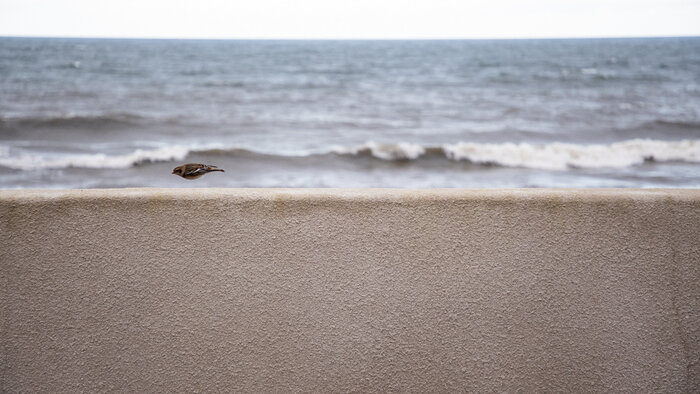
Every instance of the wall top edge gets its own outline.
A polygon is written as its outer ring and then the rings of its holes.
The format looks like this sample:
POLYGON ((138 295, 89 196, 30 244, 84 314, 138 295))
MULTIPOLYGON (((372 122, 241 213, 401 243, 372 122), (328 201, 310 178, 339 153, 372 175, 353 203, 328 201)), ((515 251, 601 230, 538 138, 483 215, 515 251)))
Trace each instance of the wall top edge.
POLYGON ((613 200, 617 199, 630 200, 687 200, 700 202, 700 189, 575 189, 571 188, 551 189, 534 188, 522 189, 384 189, 376 188, 354 189, 315 188, 128 188, 118 189, 34 189, 0 190, 0 202, 16 201, 81 200, 167 199, 178 200, 276 200, 283 199, 287 201, 302 200, 348 200, 371 201, 414 200, 519 200, 542 199, 586 200, 613 200))

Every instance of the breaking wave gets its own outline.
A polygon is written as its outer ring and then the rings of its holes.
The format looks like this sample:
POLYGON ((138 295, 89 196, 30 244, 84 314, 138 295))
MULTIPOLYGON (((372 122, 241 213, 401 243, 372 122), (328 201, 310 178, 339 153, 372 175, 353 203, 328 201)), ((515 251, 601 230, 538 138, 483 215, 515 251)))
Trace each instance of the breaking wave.
POLYGON ((354 156, 368 155, 385 160, 414 160, 422 156, 426 153, 426 148, 420 145, 411 143, 403 142, 392 144, 380 144, 370 140, 363 145, 354 147, 346 147, 338 146, 332 148, 332 152, 341 155, 356 155, 354 156))
POLYGON ((431 156, 440 155, 452 160, 481 164, 553 170, 564 170, 568 168, 620 168, 640 164, 646 161, 673 161, 700 162, 700 140, 665 141, 642 139, 635 139, 610 144, 588 145, 565 143, 533 144, 529 143, 473 143, 461 142, 454 144, 445 144, 439 147, 426 147, 416 144, 407 143, 387 144, 382 145, 374 142, 368 142, 363 145, 351 148, 334 148, 336 154, 368 155, 385 160, 415 160, 426 155, 431 156))
POLYGON ((69 168, 113 169, 126 168, 140 164, 151 162, 160 162, 184 159, 191 151, 185 146, 169 146, 155 149, 138 149, 130 153, 121 155, 91 154, 68 155, 55 157, 48 157, 37 154, 21 154, 14 157, 9 155, 9 151, 7 147, 0 148, 0 166, 21 170, 54 169, 69 168))
POLYGON ((419 162, 425 159, 438 159, 469 162, 478 165, 490 165, 551 170, 565 170, 571 168, 623 168, 651 161, 661 162, 674 161, 700 163, 700 140, 667 141, 644 139, 634 139, 608 144, 594 144, 550 143, 544 144, 522 143, 479 143, 461 142, 436 146, 428 146, 405 142, 385 144, 370 141, 358 146, 350 147, 336 146, 322 153, 312 152, 291 155, 264 153, 239 147, 192 147, 176 145, 152 149, 140 149, 122 155, 108 155, 100 153, 53 156, 34 153, 14 152, 8 146, 0 146, 0 166, 21 170, 72 168, 94 168, 119 169, 147 163, 181 161, 193 155, 214 159, 233 158, 264 161, 273 158, 283 158, 291 160, 301 160, 312 156, 333 160, 333 157, 376 159, 387 161, 419 162))
POLYGON ((584 145, 565 143, 553 143, 540 145, 525 143, 515 144, 511 143, 499 144, 478 144, 461 142, 453 145, 445 145, 443 149, 446 156, 454 160, 467 160, 474 163, 485 164, 494 164, 503 166, 555 170, 564 170, 568 168, 621 168, 640 164, 646 161, 673 161, 700 162, 700 140, 665 141, 653 140, 636 139, 604 145, 584 145))

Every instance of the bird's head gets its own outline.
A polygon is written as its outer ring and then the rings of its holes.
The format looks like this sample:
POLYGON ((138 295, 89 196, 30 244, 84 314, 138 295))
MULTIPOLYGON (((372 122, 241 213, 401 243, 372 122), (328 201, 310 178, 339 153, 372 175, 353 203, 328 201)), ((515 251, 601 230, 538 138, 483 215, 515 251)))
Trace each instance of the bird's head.
POLYGON ((183 175, 183 170, 185 169, 181 166, 180 166, 173 169, 172 174, 178 175, 181 176, 183 175))

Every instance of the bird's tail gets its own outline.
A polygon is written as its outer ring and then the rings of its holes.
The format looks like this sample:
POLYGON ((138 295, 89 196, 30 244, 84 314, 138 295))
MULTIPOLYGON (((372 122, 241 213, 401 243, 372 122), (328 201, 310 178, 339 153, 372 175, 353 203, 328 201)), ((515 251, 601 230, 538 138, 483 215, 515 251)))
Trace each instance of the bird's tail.
POLYGON ((207 171, 214 172, 212 171, 216 171, 225 172, 224 169, 219 168, 215 166, 211 166, 211 165, 207 167, 207 171))

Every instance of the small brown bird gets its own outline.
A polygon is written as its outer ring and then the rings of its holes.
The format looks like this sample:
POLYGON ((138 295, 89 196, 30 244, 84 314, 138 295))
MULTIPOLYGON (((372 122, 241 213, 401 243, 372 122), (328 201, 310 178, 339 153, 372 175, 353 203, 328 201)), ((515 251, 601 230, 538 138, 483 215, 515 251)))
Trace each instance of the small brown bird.
POLYGON ((189 163, 177 167, 173 169, 172 174, 175 174, 189 180, 193 180, 198 178, 207 173, 217 171, 224 172, 224 170, 212 165, 200 164, 193 163, 189 163))

